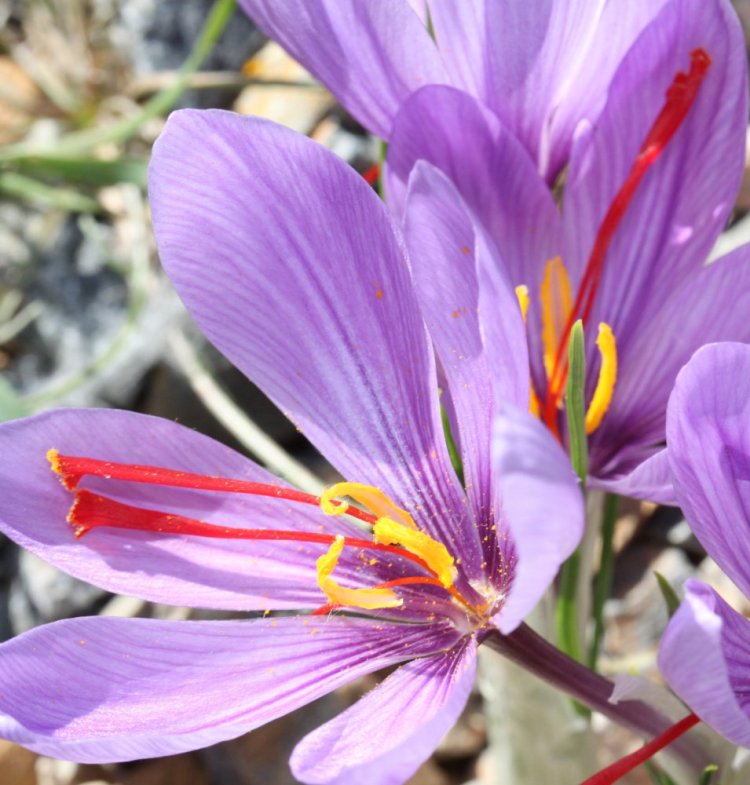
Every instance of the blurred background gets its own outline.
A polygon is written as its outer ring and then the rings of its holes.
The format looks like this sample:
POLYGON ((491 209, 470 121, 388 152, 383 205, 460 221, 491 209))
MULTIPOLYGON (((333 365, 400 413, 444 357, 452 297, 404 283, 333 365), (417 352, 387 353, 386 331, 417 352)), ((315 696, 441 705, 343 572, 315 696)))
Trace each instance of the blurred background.
MULTIPOLYGON (((146 182, 150 149, 172 107, 217 107, 267 117, 313 137, 366 174, 379 159, 380 146, 340 109, 330 95, 226 0, 0 0, 0 419, 10 419, 57 406, 115 406, 165 416, 218 438, 302 484, 336 479, 331 470, 275 408, 201 338, 160 270, 150 226, 146 182)), ((110 766, 81 766, 37 756, 0 739, 0 782, 4 785, 68 785, 105 782, 126 785, 283 785, 294 782, 286 763, 293 746, 304 734, 343 709, 375 683, 372 676, 239 739, 193 753, 163 759, 110 766)), ((616 531, 617 560, 613 598, 608 602, 604 665, 606 672, 652 672, 657 642, 667 617, 652 574, 657 570, 675 586, 694 574, 713 583, 739 608, 744 600, 704 555, 677 510, 631 505, 622 507, 616 531)), ((0 538, 0 640, 42 623, 83 614, 207 618, 216 616, 115 597, 68 577, 0 538)), ((487 720, 479 691, 433 758, 411 780, 412 785, 451 785, 494 781, 492 757, 487 754, 487 720)), ((721 242, 723 251, 750 240, 750 183, 747 179, 739 195, 735 219, 721 242)), ((600 757, 604 763, 638 744, 629 734, 603 725, 600 757)), ((734 2, 746 26, 750 21, 750 0, 734 2)), ((645 770, 631 775, 630 784, 657 782, 645 770)))

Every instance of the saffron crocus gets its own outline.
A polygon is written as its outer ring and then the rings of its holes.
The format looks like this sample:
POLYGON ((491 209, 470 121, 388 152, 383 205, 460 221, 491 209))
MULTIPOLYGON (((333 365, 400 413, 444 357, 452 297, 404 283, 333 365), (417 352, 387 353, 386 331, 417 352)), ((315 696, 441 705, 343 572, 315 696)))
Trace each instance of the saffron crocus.
POLYGON ((240 0, 241 5, 266 34, 279 42, 325 84, 357 119, 374 134, 390 141, 398 111, 411 94, 428 85, 450 85, 479 100, 518 139, 542 176, 551 184, 568 158, 576 128, 582 118, 594 123, 606 101, 611 79, 634 42, 670 0, 634 0, 625 4, 596 0, 530 0, 516 4, 484 0, 466 0, 456 3, 449 0, 292 0, 240 0))
MULTIPOLYGON (((466 314, 482 286, 455 247, 435 244, 420 227, 453 220, 449 214, 469 212, 482 223, 499 260, 500 275, 517 288, 525 303, 535 404, 551 430, 565 440, 565 421, 561 411, 570 326, 582 317, 587 333, 587 398, 591 485, 673 503, 664 451, 666 402, 678 371, 698 347, 709 341, 750 339, 744 296, 749 284, 748 247, 706 267, 705 259, 728 218, 743 171, 747 108, 745 48, 741 27, 728 0, 669 0, 653 3, 557 3, 428 2, 437 46, 426 36, 418 16, 400 2, 284 3, 245 0, 245 6, 264 28, 321 77, 356 114, 389 140, 385 193, 393 211, 404 219, 417 281, 442 281, 442 300, 427 286, 416 289, 427 320, 450 322, 453 313, 466 314), (565 168, 553 195, 549 187, 564 162, 565 168)), ((456 342, 446 327, 441 363, 456 342)))
MULTIPOLYGON (((669 404, 667 429, 669 459, 677 498, 694 533, 708 553, 746 596, 750 597, 750 359, 749 345, 728 343, 708 346, 697 353, 679 376, 669 404)), ((659 667, 670 686, 700 718, 732 742, 746 747, 750 746, 750 707, 747 688, 750 675, 750 621, 728 605, 711 587, 695 579, 686 583, 685 598, 670 621, 660 646, 659 667)))
MULTIPOLYGON (((287 610, 288 614, 233 621, 167 621, 94 617, 60 621, 26 633, 0 647, 0 734, 45 754, 81 761, 115 761, 175 753, 231 738, 296 708, 363 674, 396 664, 401 666, 358 703, 301 741, 291 760, 295 776, 309 783, 397 783, 409 777, 459 715, 473 681, 476 647, 489 633, 514 631, 578 543, 583 523, 582 497, 565 455, 540 422, 524 411, 528 387, 507 403, 493 397, 492 431, 477 441, 465 491, 451 466, 441 421, 436 366, 398 231, 376 194, 344 163, 303 136, 266 122, 219 111, 174 113, 154 150, 149 185, 162 264, 206 335, 277 403, 347 479, 318 498, 293 490, 232 450, 171 422, 128 412, 60 410, 0 427, 0 528, 16 542, 70 573, 110 590, 158 602, 235 611, 287 610)), ((492 275, 500 302, 511 296, 492 275)), ((488 352, 503 338, 489 335, 488 352)), ((503 354, 491 367, 507 368, 503 354)))

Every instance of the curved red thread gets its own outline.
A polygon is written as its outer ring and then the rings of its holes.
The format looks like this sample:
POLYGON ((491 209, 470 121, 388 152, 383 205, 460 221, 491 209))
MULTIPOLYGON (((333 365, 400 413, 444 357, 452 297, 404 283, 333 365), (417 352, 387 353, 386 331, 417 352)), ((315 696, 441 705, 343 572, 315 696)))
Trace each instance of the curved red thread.
POLYGON ((697 724, 701 720, 694 714, 690 714, 636 751, 627 755, 591 777, 584 781, 581 785, 611 785, 626 774, 648 760, 697 724))
MULTIPOLYGON (((293 489, 267 484, 214 476, 209 476, 145 465, 119 463, 83 457, 63 455, 55 452, 52 462, 54 470, 60 474, 66 489, 75 490, 83 476, 95 476, 116 480, 138 483, 199 490, 257 495, 297 502, 320 507, 321 497, 293 489)), ((345 510, 347 514, 373 526, 377 517, 351 505, 345 510)), ((332 499, 332 505, 338 506, 342 503, 332 499)))
MULTIPOLYGON (((86 490, 79 490, 67 519, 75 528, 76 536, 81 537, 93 529, 103 527, 153 532, 161 534, 184 535, 222 539, 308 542, 331 546, 337 535, 315 532, 235 528, 221 526, 175 514, 128 505, 86 490)), ((387 552, 407 559, 434 575, 433 571, 421 558, 397 546, 376 543, 371 540, 344 536, 344 546, 387 552)))
POLYGON ((543 419, 550 429, 556 432, 556 411, 567 379, 567 344, 574 324, 580 317, 585 325, 590 316, 601 279, 604 262, 611 242, 645 174, 658 159, 682 124, 695 100, 711 63, 710 55, 702 48, 696 48, 691 53, 691 64, 689 72, 678 72, 667 91, 665 102, 644 141, 629 173, 613 200, 600 225, 575 301, 558 346, 552 373, 549 379, 543 414, 543 419))

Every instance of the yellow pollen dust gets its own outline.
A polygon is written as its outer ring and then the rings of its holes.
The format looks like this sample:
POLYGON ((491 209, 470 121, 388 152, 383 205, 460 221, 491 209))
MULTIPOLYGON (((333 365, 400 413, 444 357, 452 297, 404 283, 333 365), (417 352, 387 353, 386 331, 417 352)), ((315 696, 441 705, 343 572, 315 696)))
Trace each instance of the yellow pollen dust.
POLYGON ((599 426, 611 403, 617 377, 618 361, 615 337, 609 325, 605 323, 600 323, 596 344, 599 349, 601 357, 601 365, 596 387, 585 417, 585 429, 587 434, 591 434, 599 426))
POLYGON ((328 551, 317 559, 316 564, 318 585, 325 594, 331 604, 336 605, 360 608, 368 610, 401 606, 404 601, 388 588, 354 589, 344 587, 337 583, 331 576, 338 562, 345 543, 344 537, 339 534, 331 545, 328 551))
POLYGON ((570 278, 560 256, 547 261, 541 287, 543 361, 548 380, 554 372, 556 358, 562 336, 573 306, 570 278))

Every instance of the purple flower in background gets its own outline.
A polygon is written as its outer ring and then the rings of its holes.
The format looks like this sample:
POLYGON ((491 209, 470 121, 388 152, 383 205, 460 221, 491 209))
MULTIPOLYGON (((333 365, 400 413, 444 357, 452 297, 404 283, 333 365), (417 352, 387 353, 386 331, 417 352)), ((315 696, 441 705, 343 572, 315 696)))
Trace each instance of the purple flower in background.
MULTIPOLYGON (((506 324, 467 319, 462 326, 478 367, 492 368, 493 377, 480 379, 481 405, 459 412, 465 448, 466 489, 462 488, 450 463, 441 421, 435 362, 400 235, 376 194, 343 162, 302 136, 266 122, 225 113, 184 111, 173 115, 154 150, 150 186, 157 240, 166 271, 204 333, 266 392, 349 481, 316 498, 289 489, 256 465, 216 442, 170 422, 128 412, 62 410, 0 426, 0 529, 20 544, 63 570, 107 589, 163 603, 238 611, 285 610, 298 614, 233 621, 169 621, 103 618, 65 620, 33 630, 0 647, 0 735, 47 754, 82 761, 124 760, 179 752, 237 736, 364 674, 392 665, 401 666, 357 704, 301 741, 291 761, 296 777, 311 783, 395 783, 407 779, 459 715, 472 685, 476 646, 492 630, 511 633, 535 604, 580 539, 583 523, 582 496, 564 453, 539 421, 523 411, 528 399, 528 362, 524 352, 507 353, 504 341, 515 337, 523 347, 523 323, 514 297, 486 258, 483 235, 467 212, 444 229, 466 244, 464 257, 485 269, 483 295, 502 308, 506 324), (344 507, 343 495, 354 497, 364 509, 344 507), (50 473, 47 451, 65 486, 50 473)), ((441 376, 451 382, 456 369, 443 364, 441 376)))
POLYGON ((343 105, 370 131, 390 142, 400 108, 414 92, 428 85, 451 85, 481 102, 519 140, 541 174, 551 184, 568 159, 577 126, 583 117, 593 124, 606 103, 610 82, 627 52, 670 0, 632 0, 626 4, 597 0, 527 0, 522 3, 505 3, 494 0, 431 0, 240 0, 240 4, 267 35, 280 43, 330 89, 343 105))
MULTIPOLYGON (((667 399, 679 369, 703 343, 720 340, 750 340, 746 293, 750 288, 747 246, 706 267, 705 260, 729 217, 744 166, 747 89, 744 35, 729 0, 670 0, 628 3, 598 2, 563 3, 427 2, 436 42, 406 2, 243 2, 250 15, 325 82, 354 114, 389 141, 385 186, 390 207, 403 218, 420 302, 434 337, 441 322, 445 338, 435 344, 442 367, 465 352, 451 325, 484 297, 472 264, 461 265, 461 246, 447 245, 436 226, 466 220, 465 213, 480 223, 497 260, 498 272, 527 302, 527 325, 533 386, 543 418, 564 439, 565 422, 559 411, 566 356, 566 326, 581 315, 587 328, 590 475, 594 486, 673 502, 663 445, 667 399)), ((445 400, 465 394, 451 387, 445 400)))
MULTIPOLYGON (((674 480, 676 496, 692 528, 705 550, 745 594, 750 598, 750 345, 728 343, 707 346, 699 351, 680 374, 669 403, 667 427, 669 461, 674 480)), ((750 706, 748 702, 750 678, 750 621, 731 608, 711 587, 693 579, 686 584, 685 599, 671 619, 661 643, 658 662, 661 671, 670 686, 700 718, 737 745, 750 746, 750 706)))

